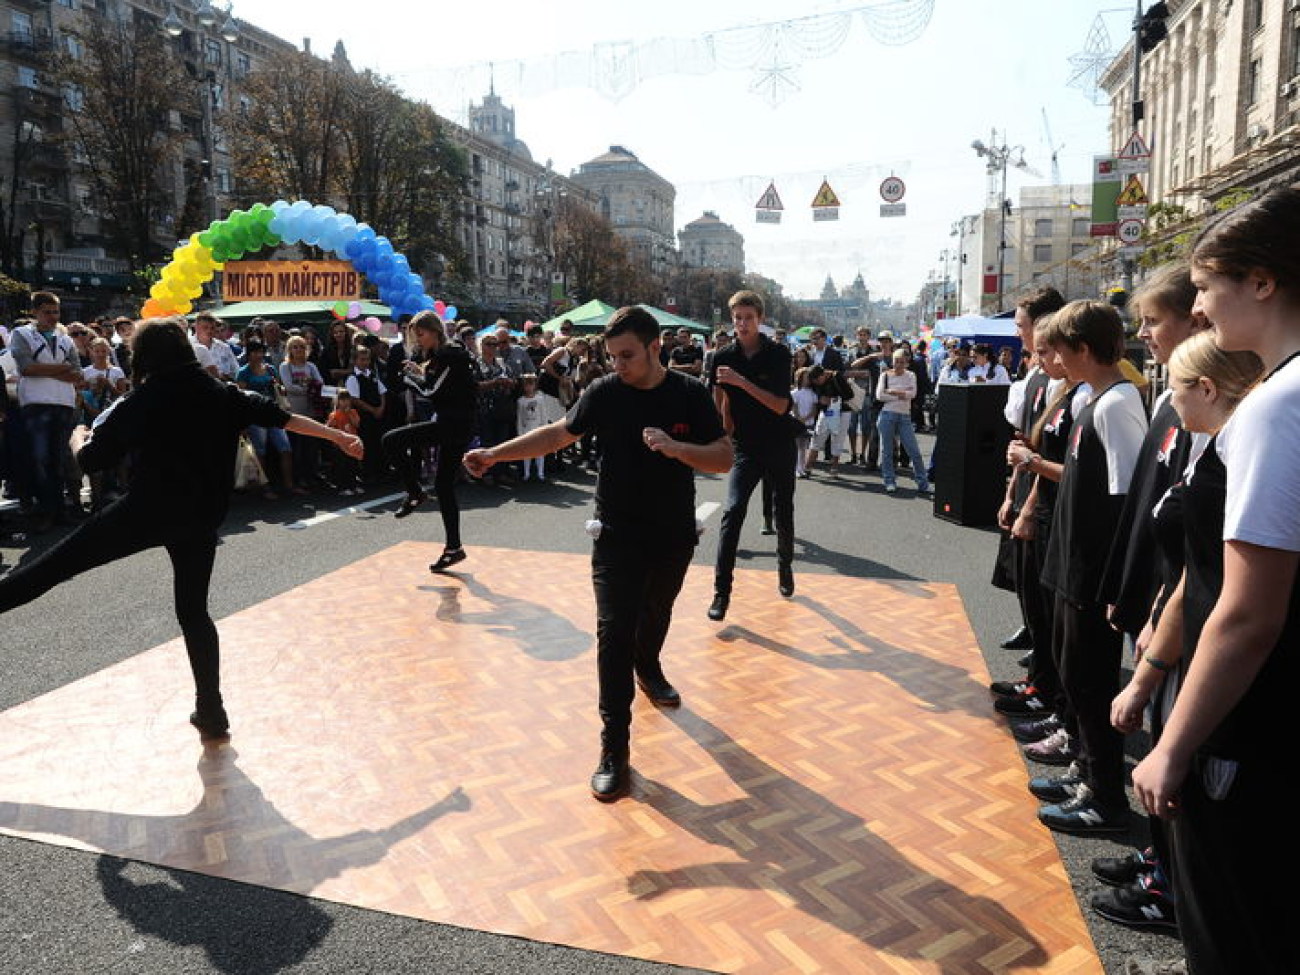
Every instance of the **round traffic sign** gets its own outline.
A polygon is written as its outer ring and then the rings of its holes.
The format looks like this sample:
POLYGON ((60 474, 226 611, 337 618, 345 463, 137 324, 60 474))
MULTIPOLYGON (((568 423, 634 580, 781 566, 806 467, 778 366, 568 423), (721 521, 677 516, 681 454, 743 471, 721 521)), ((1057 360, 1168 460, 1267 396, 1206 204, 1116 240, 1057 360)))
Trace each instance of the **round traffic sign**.
POLYGON ((1127 219, 1119 222, 1116 231, 1116 237, 1125 244, 1135 244, 1141 239, 1144 229, 1144 221, 1137 219, 1127 219))
POLYGON ((880 186, 880 194, 883 200, 888 203, 895 203, 901 200, 905 194, 905 184, 901 179, 895 176, 890 176, 883 181, 880 186))

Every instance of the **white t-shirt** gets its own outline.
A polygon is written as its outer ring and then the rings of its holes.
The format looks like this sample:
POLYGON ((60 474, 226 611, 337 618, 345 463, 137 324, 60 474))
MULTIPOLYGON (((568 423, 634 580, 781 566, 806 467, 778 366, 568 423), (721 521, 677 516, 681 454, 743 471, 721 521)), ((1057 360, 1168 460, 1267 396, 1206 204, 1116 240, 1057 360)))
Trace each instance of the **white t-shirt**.
POLYGON ((191 345, 194 351, 200 366, 205 370, 210 371, 214 364, 213 357, 209 349, 196 340, 191 337, 191 345))
POLYGON ((117 366, 110 364, 107 369, 101 370, 92 365, 83 368, 82 373, 87 382, 91 383, 102 377, 107 377, 109 385, 115 389, 118 383, 125 378, 125 373, 117 366))
POLYGON ((810 388, 804 387, 792 389, 791 394, 793 409, 793 414, 806 426, 813 422, 816 415, 816 408, 818 399, 816 391, 810 388))
POLYGON ((1107 461, 1109 494, 1114 495, 1126 495, 1147 430, 1148 421, 1139 391, 1131 383, 1123 382, 1099 400, 1093 414, 1093 424, 1105 450, 1107 461))
POLYGON ((1011 381, 1005 367, 995 363, 982 365, 971 365, 967 375, 967 382, 976 382, 982 379, 987 385, 1010 385, 1011 381))
POLYGON ((1224 539, 1292 552, 1300 550, 1300 438, 1295 431, 1300 430, 1300 359, 1294 359, 1246 397, 1220 433, 1216 445, 1227 472, 1224 539))

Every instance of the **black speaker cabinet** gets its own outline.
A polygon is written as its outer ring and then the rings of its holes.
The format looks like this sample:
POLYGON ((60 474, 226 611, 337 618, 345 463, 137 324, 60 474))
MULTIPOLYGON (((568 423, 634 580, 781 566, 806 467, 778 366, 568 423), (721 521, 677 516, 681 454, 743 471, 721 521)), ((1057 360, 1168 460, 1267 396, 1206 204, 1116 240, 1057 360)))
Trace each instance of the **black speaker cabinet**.
POLYGON ((1012 431, 1003 414, 1009 390, 1006 385, 973 384, 940 385, 938 393, 938 427, 934 461, 934 512, 937 517, 967 526, 995 525, 998 510, 1005 496, 1007 470, 1005 456, 1012 431))

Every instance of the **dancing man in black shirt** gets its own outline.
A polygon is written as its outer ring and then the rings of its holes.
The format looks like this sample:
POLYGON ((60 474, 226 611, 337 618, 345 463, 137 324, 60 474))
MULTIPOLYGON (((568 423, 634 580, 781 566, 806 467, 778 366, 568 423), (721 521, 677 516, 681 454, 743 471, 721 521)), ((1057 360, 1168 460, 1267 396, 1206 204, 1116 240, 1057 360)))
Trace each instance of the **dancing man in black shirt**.
POLYGON ((637 684, 656 706, 678 706, 681 696, 664 676, 659 657, 669 628, 673 603, 682 585, 697 541, 693 472, 722 473, 732 465, 732 448, 706 388, 698 381, 666 368, 661 362, 657 320, 640 308, 622 308, 612 317, 603 335, 614 372, 593 382, 564 418, 494 447, 469 451, 463 460, 470 473, 479 476, 495 464, 551 454, 594 432, 602 446, 596 495, 598 522, 591 561, 597 611, 599 709, 603 724, 601 758, 590 783, 594 798, 612 802, 628 788, 631 705, 637 684))
POLYGON ((725 427, 735 438, 735 463, 730 477, 715 570, 715 594, 707 615, 714 621, 724 620, 730 601, 737 548, 749 500, 758 483, 765 481, 771 486, 777 539, 779 592, 787 598, 794 594, 793 562, 795 462, 797 448, 791 428, 784 418, 791 406, 791 356, 788 348, 769 340, 760 330, 764 314, 762 298, 752 291, 739 291, 729 301, 736 341, 715 354, 708 379, 725 427))

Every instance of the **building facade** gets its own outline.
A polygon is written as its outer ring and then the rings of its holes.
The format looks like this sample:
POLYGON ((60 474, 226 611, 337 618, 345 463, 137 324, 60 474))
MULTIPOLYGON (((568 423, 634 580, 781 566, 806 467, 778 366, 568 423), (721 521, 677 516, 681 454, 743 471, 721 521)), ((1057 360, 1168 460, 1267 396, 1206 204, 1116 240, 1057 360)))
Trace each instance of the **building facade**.
MULTIPOLYGON (((1138 127, 1153 152, 1146 187, 1151 200, 1177 203, 1195 212, 1207 208, 1237 188, 1259 190, 1300 180, 1300 2, 1288 0, 1174 0, 1168 3, 1167 37, 1142 56, 1139 81, 1144 118, 1138 127)), ((1133 131, 1133 44, 1131 40, 1102 78, 1102 86, 1111 98, 1111 147, 1123 146, 1133 131)))
POLYGON ((680 263, 682 267, 745 271, 744 249, 744 238, 734 227, 721 221, 715 212, 705 211, 703 215, 687 224, 678 234, 680 246, 680 263))
POLYGON ((666 279, 677 263, 674 229, 675 187, 638 159, 632 152, 621 146, 611 146, 608 152, 585 163, 570 177, 575 184, 598 200, 598 212, 611 223, 616 233, 627 243, 632 259, 660 279, 666 279))

